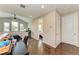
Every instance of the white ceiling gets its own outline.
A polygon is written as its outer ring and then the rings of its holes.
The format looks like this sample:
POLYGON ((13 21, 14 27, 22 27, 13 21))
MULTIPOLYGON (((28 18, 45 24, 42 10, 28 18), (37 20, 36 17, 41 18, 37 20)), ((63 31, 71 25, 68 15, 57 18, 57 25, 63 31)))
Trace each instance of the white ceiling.
POLYGON ((16 14, 24 17, 28 17, 32 15, 33 17, 31 18, 35 18, 40 16, 51 11, 56 10, 61 14, 65 14, 70 12, 77 11, 79 10, 79 3, 78 5, 76 4, 73 5, 69 4, 48 4, 50 5, 46 4, 45 3, 45 8, 42 9, 40 4, 26 4, 26 8, 21 8, 19 4, 0 4, 0 11, 6 12, 13 13, 15 12, 16 14))

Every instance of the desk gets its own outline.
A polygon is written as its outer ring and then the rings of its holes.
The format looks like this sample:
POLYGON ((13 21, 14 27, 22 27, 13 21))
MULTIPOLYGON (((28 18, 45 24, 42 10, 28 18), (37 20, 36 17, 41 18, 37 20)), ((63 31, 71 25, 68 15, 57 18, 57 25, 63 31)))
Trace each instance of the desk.
POLYGON ((11 43, 7 46, 3 46, 5 47, 0 48, 0 55, 4 55, 10 53, 11 51, 12 46, 11 43))

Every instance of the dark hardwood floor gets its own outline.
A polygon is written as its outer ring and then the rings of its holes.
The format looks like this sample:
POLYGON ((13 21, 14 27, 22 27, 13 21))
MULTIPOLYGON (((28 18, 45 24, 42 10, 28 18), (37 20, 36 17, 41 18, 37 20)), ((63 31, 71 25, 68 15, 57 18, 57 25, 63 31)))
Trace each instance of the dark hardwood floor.
POLYGON ((63 43, 62 43, 56 48, 54 48, 42 42, 42 40, 39 40, 31 39, 31 42, 29 46, 28 50, 30 53, 30 55, 79 55, 79 48, 69 44, 63 43))

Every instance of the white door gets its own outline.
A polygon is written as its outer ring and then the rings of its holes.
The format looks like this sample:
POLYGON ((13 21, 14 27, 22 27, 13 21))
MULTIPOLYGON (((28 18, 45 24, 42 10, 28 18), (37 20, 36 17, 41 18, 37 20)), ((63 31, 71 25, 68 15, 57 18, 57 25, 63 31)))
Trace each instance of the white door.
POLYGON ((78 38, 78 19, 76 14, 69 14, 71 15, 63 16, 62 21, 62 42, 69 43, 67 44, 77 45, 78 40, 77 42, 78 38))

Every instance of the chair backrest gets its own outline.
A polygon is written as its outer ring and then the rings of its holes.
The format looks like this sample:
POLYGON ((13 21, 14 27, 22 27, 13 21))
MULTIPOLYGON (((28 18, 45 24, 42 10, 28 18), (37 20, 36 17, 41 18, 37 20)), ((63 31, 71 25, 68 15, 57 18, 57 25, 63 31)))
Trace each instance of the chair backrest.
POLYGON ((24 37, 24 42, 27 47, 28 47, 28 41, 29 37, 27 36, 24 37))

